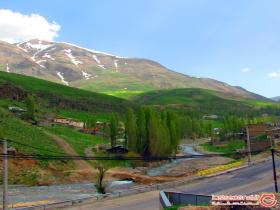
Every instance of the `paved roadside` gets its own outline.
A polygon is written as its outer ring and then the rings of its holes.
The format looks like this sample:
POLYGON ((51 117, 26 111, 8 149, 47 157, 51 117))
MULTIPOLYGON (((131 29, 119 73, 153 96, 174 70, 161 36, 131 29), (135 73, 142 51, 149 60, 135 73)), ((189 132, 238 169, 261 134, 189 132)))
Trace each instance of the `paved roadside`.
MULTIPOLYGON (((166 190, 176 191, 180 191, 188 193, 212 195, 210 194, 248 194, 268 191, 272 192, 274 189, 273 182, 272 165, 271 160, 268 161, 263 162, 250 166, 251 167, 246 167, 226 173, 213 176, 201 179, 193 180, 193 182, 190 182, 179 187, 167 188, 166 190)), ((74 207, 68 207, 65 209, 76 210, 90 210, 94 209, 103 210, 127 210, 125 209, 142 210, 146 209, 153 210, 158 210, 159 206, 159 191, 151 191, 153 192, 144 193, 117 198, 109 199, 102 200, 74 207)), ((280 168, 280 160, 277 160, 277 168, 280 168)))
POLYGON ((117 198, 101 200, 96 202, 92 204, 87 204, 79 206, 72 207, 68 207, 67 209, 72 210, 146 210, 144 209, 151 210, 158 210, 159 208, 159 191, 154 191, 150 192, 133 195, 117 198))

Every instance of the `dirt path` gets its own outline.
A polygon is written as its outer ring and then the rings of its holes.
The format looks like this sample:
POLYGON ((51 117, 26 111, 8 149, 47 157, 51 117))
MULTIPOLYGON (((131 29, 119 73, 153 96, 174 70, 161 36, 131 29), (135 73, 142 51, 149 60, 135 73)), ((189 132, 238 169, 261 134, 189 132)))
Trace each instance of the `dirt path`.
MULTIPOLYGON (((54 134, 50 133, 46 131, 44 131, 45 133, 58 143, 67 155, 79 156, 79 155, 64 139, 54 134)), ((78 170, 93 170, 92 166, 86 161, 84 160, 74 160, 74 162, 78 170)))

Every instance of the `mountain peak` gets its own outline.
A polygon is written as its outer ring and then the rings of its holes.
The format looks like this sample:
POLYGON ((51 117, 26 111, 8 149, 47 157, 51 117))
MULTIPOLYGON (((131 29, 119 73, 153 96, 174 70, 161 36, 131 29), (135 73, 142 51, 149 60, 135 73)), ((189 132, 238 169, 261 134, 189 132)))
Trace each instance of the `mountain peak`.
POLYGON ((280 102, 280 96, 277 96, 275 97, 270 98, 274 101, 280 102))
POLYGON ((93 91, 116 95, 122 94, 127 95, 133 95, 147 91, 164 89, 185 88, 200 88, 214 90, 243 97, 256 98, 256 95, 238 87, 231 86, 225 83, 211 79, 191 77, 168 69, 155 61, 144 59, 129 58, 113 55, 109 53, 93 50, 69 43, 63 42, 55 42, 36 39, 33 39, 28 41, 14 44, 4 43, 0 42, 0 70, 23 74, 48 80, 63 84, 93 91))

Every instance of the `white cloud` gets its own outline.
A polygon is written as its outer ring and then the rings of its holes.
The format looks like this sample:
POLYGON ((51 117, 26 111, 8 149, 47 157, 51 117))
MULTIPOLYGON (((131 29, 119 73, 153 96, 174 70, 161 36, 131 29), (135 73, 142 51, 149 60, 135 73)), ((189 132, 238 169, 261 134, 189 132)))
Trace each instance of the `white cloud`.
POLYGON ((280 77, 280 72, 272 72, 271 74, 270 72, 268 76, 271 77, 275 77, 273 78, 280 77))
POLYGON ((245 73, 250 72, 252 70, 248 68, 242 68, 241 71, 245 73))
POLYGON ((38 14, 34 14, 26 15, 8 10, 0 9, 0 40, 5 41, 11 43, 26 41, 32 39, 39 39, 51 41, 57 36, 60 29, 60 25, 55 22, 49 22, 43 17, 38 14))

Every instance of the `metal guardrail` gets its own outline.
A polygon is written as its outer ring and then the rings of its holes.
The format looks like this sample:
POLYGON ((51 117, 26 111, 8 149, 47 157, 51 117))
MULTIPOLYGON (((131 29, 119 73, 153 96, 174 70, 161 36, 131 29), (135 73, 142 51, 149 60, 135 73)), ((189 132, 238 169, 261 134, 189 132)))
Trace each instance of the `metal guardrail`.
POLYGON ((158 184, 154 184, 146 186, 136 187, 129 189, 118 191, 112 192, 114 193, 109 193, 102 195, 94 195, 83 198, 76 199, 72 199, 55 202, 44 204, 34 205, 34 206, 11 208, 14 210, 50 210, 59 207, 64 207, 82 203, 88 201, 96 201, 102 199, 111 197, 112 198, 117 197, 121 197, 140 193, 166 189, 171 188, 185 184, 186 184, 198 178, 190 178, 188 179, 175 181, 162 183, 158 184))
POLYGON ((90 199, 99 200, 109 196, 111 194, 107 194, 103 195, 98 195, 90 196, 83 198, 76 199, 72 199, 60 201, 49 203, 36 205, 24 207, 16 207, 14 208, 12 207, 13 210, 45 210, 49 209, 49 210, 54 208, 61 207, 71 206, 77 204, 79 204, 85 201, 89 201, 90 199))
POLYGON ((178 192, 167 192, 161 191, 160 194, 160 210, 165 209, 163 208, 169 207, 173 205, 195 205, 193 206, 202 205, 207 205, 211 203, 212 198, 211 196, 203 195, 190 194, 178 192))
POLYGON ((27 207, 13 208, 11 209, 16 210, 32 210, 36 209, 41 210, 52 209, 57 206, 61 205, 61 207, 69 205, 73 205, 87 201, 91 199, 94 201, 109 197, 120 197, 139 193, 148 192, 156 190, 160 190, 169 189, 179 186, 198 180, 205 178, 206 177, 191 177, 193 178, 180 179, 182 180, 168 182, 157 184, 150 185, 146 186, 136 187, 133 188, 115 192, 103 195, 95 195, 84 198, 69 200, 68 200, 46 204, 27 207))
POLYGON ((161 191, 160 192, 160 198, 159 196, 160 202, 160 210, 162 210, 166 208, 171 207, 172 205, 166 195, 165 192, 161 191))

